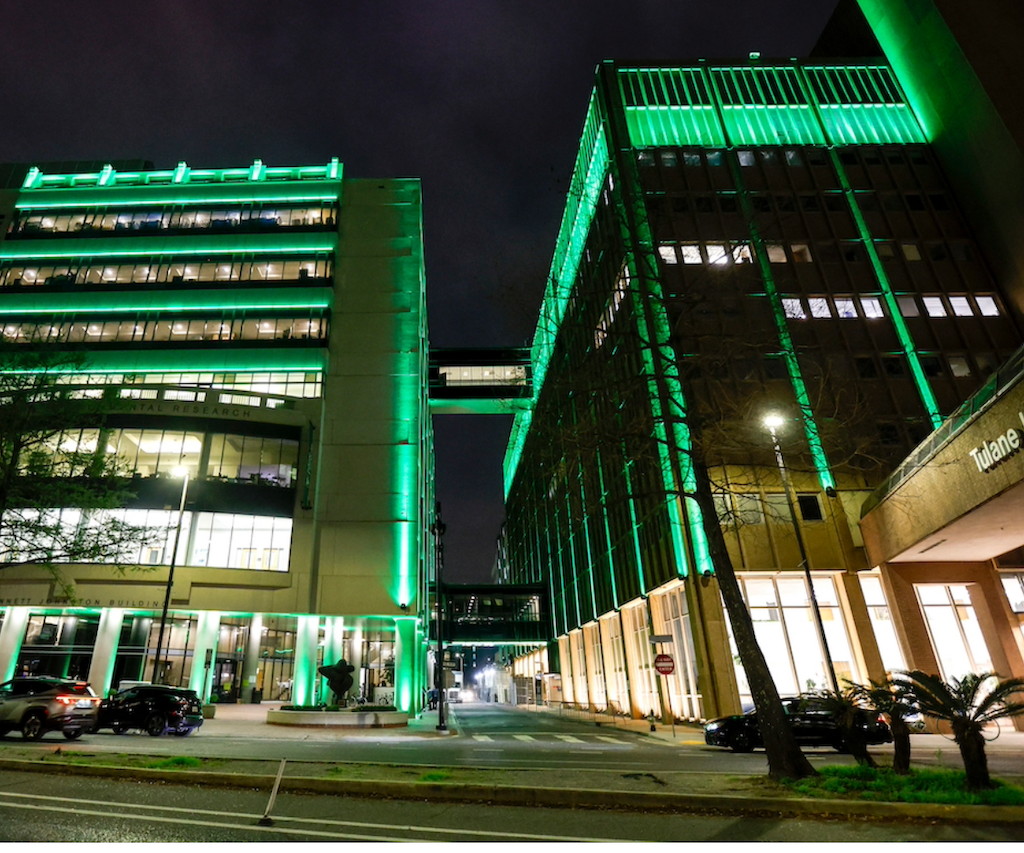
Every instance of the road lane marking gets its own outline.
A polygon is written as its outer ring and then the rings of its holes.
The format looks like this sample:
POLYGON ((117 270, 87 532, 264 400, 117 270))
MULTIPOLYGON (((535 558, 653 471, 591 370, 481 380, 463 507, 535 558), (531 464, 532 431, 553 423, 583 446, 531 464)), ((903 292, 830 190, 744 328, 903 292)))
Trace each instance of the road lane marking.
POLYGON ((520 734, 516 734, 512 736, 518 740, 522 741, 531 742, 537 740, 531 735, 520 734))
MULTIPOLYGON (((462 835, 546 841, 593 842, 624 840, 491 831, 412 825, 379 824, 354 821, 340 821, 322 818, 308 818, 274 815, 275 826, 269 827, 236 823, 187 819, 171 816, 150 815, 77 808, 68 808, 67 802, 121 809, 128 808, 156 811, 235 818, 243 820, 258 820, 261 815, 143 804, 126 802, 111 802, 0 791, 0 807, 28 809, 38 811, 48 811, 142 821, 148 820, 163 823, 204 826, 271 832, 275 831, 324 837, 350 838, 360 840, 381 840, 381 836, 366 836, 306 829, 280 827, 280 822, 364 829, 381 829, 434 834, 462 835), (31 799, 54 802, 54 805, 36 805, 18 802, 4 802, 3 798, 31 799)), ((414 841, 418 839, 394 838, 398 841, 414 841)))
POLYGON ((487 735, 476 734, 478 735, 473 735, 473 739, 477 741, 484 742, 493 742, 493 738, 487 735))
POLYGON ((581 739, 571 735, 558 734, 554 736, 560 740, 567 743, 584 743, 581 739))

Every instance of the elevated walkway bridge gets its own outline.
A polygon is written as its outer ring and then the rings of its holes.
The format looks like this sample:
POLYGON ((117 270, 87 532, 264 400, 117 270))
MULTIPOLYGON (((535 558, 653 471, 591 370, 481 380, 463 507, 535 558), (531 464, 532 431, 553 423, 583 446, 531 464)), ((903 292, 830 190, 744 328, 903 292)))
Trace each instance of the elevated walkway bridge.
MULTIPOLYGON (((543 584, 459 585, 442 583, 444 645, 506 646, 511 645, 545 645, 552 637, 547 589, 543 584)), ((430 624, 430 641, 437 642, 437 622, 433 619, 430 624)))
POLYGON ((533 394, 530 352, 528 348, 480 349, 457 349, 431 348, 429 359, 429 401, 431 414, 514 414, 531 406, 533 394))

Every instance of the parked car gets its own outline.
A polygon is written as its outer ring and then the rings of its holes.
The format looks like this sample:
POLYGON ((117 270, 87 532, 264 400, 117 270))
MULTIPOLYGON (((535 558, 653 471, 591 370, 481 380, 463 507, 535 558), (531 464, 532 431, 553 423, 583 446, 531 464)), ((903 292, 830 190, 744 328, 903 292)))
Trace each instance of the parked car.
MULTIPOLYGON (((819 697, 783 697, 782 703, 797 741, 802 744, 830 746, 840 751, 844 749, 843 740, 835 715, 824 700, 819 697)), ((744 714, 713 719, 704 725, 705 742, 709 745, 726 747, 738 752, 748 752, 763 745, 755 709, 744 714)), ((874 711, 864 710, 858 712, 858 725, 864 730, 867 744, 874 745, 892 742, 891 732, 882 715, 874 711)))
POLYGON ((22 677, 0 684, 0 736, 17 729, 26 740, 38 740, 48 731, 61 731, 67 739, 74 740, 86 732, 95 732, 100 701, 87 682, 44 677, 22 677))
POLYGON ((147 684, 137 684, 114 694, 102 702, 99 711, 98 728, 111 728, 115 734, 122 734, 131 729, 140 729, 155 737, 167 732, 179 736, 188 736, 203 723, 202 705, 195 691, 171 686, 147 684))

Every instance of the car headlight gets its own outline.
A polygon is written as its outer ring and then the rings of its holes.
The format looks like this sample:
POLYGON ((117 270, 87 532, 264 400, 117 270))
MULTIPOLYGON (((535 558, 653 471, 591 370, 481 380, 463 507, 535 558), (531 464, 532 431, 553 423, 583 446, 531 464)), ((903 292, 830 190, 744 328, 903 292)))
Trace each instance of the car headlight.
POLYGON ((716 731, 720 728, 720 724, 716 723, 709 723, 704 726, 704 732, 712 732, 716 731))

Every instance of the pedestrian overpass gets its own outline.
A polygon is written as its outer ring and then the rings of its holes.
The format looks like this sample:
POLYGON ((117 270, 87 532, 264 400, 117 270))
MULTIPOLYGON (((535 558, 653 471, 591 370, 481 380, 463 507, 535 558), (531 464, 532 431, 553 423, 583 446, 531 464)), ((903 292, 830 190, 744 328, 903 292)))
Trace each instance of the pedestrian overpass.
POLYGON ((528 348, 479 349, 456 349, 430 348, 428 381, 430 410, 432 414, 513 414, 532 406, 533 391, 530 352, 528 348))
MULTIPOLYGON (((508 646, 513 645, 546 645, 551 638, 551 623, 547 590, 543 584, 512 584, 490 585, 441 583, 444 645, 508 646)), ((437 619, 430 622, 430 638, 433 643, 437 641, 437 619)))

